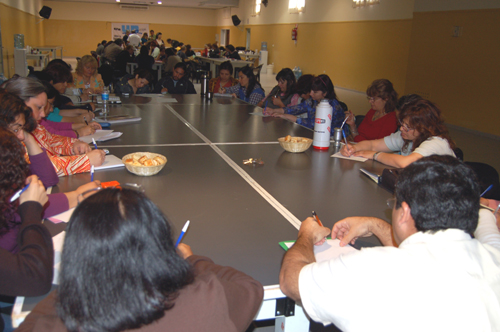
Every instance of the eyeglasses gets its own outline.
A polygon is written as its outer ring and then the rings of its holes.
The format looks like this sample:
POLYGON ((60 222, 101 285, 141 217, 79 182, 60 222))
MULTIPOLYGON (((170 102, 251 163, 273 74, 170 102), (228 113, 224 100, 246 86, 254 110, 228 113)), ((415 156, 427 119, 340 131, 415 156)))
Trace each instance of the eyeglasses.
POLYGON ((12 133, 16 134, 20 131, 21 131, 25 130, 25 126, 23 124, 22 126, 18 124, 13 124, 15 125, 9 125, 9 129, 12 133))
POLYGON ((378 98, 380 97, 372 97, 368 96, 366 97, 369 102, 373 102, 378 98))
POLYGON ((111 189, 115 188, 122 189, 130 189, 143 193, 145 192, 145 190, 142 186, 142 185, 134 183, 125 183, 127 184, 122 184, 119 186, 112 186, 104 188, 100 186, 93 188, 82 193, 77 196, 77 200, 78 204, 79 204, 89 197, 103 189, 111 189))
POLYGON ((410 128, 407 124, 403 123, 402 121, 398 119, 398 121, 401 127, 407 132, 412 131, 410 130, 414 130, 414 128, 410 128))
POLYGON ((388 199, 387 202, 388 207, 392 210, 392 208, 393 210, 396 204, 396 198, 393 197, 393 198, 388 199))

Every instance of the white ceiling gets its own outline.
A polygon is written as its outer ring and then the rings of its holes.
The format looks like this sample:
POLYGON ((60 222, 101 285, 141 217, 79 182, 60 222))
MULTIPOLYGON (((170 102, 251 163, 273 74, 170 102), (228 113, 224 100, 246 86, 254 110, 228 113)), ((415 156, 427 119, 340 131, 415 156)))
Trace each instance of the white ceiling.
MULTIPOLYGON (((238 7, 239 0, 161 0, 162 4, 160 5, 158 4, 158 0, 122 0, 118 3, 123 4, 143 5, 154 6, 177 7, 181 7, 194 8, 217 9, 229 7, 238 7)), ((118 2, 115 0, 54 0, 52 1, 72 2, 101 3, 115 4, 118 2)))

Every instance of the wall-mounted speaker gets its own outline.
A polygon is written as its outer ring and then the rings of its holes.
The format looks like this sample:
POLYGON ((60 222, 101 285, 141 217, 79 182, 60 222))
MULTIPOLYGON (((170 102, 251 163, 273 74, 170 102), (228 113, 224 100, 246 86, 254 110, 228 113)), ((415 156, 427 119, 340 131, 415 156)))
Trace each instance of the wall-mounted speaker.
POLYGON ((39 15, 45 19, 49 19, 51 14, 52 8, 45 6, 44 5, 40 11, 39 10, 39 15))
POLYGON ((232 21, 234 26, 238 26, 241 22, 241 21, 238 17, 237 15, 232 15, 232 21))

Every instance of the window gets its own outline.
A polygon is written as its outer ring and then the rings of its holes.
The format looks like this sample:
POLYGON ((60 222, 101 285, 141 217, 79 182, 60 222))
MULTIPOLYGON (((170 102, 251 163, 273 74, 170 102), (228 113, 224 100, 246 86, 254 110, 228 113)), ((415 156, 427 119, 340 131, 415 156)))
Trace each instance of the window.
POLYGON ((253 15, 259 15, 261 10, 261 0, 255 0, 254 11, 253 15))
POLYGON ((289 13, 297 13, 304 12, 305 10, 305 0, 289 0, 289 13))
POLYGON ((378 0, 353 0, 353 6, 354 8, 359 7, 369 6, 371 5, 378 4, 381 2, 378 0))

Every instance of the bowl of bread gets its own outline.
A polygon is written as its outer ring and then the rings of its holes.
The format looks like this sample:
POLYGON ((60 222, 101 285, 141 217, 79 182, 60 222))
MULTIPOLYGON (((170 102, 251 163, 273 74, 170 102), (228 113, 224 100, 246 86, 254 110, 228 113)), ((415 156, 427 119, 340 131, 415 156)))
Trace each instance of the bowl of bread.
POLYGON ((309 138, 299 137, 293 137, 289 135, 285 137, 279 138, 278 140, 281 146, 282 147, 287 151, 293 153, 298 153, 303 152, 308 149, 311 145, 313 141, 313 140, 309 138))
POLYGON ((123 157, 122 160, 127 170, 134 174, 141 176, 151 176, 157 174, 165 165, 168 159, 164 156, 159 154, 147 152, 137 152, 128 154, 123 157))

